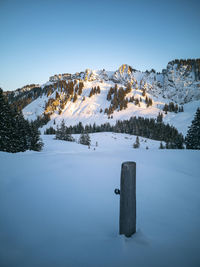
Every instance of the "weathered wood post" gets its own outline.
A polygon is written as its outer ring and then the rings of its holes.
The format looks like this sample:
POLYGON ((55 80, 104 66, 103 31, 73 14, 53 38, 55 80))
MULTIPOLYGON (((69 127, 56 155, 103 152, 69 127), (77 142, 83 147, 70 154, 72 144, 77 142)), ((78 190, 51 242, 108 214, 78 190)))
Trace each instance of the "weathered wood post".
POLYGON ((121 175, 120 190, 119 189, 115 189, 115 193, 120 195, 120 210, 119 231, 119 235, 123 234, 127 237, 131 237, 136 231, 136 163, 134 162, 126 162, 122 163, 121 171, 121 175))

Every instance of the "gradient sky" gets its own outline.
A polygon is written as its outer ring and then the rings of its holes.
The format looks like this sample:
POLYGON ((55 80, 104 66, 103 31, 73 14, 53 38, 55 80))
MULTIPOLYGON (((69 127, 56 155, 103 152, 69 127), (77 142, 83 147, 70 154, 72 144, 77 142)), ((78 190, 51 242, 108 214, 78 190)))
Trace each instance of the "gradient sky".
POLYGON ((153 68, 157 71, 161 71, 170 60, 177 58, 200 58, 200 0, 188 0, 160 1, 152 0, 90 1, 86 1, 38 0, 0 0, 0 86, 4 90, 12 90, 31 83, 45 83, 50 76, 59 73, 83 71, 87 68, 96 69, 117 70, 121 64, 126 63, 137 69, 144 71, 153 68))

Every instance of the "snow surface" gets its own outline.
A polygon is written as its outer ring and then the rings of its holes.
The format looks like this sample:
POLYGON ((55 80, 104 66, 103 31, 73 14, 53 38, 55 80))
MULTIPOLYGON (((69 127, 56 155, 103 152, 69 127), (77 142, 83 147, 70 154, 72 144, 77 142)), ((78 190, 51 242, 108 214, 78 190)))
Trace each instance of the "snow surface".
POLYGON ((45 146, 42 152, 35 152, 31 151, 14 154, 0 152, 0 166, 1 170, 0 185, 0 266, 28 267, 45 266, 51 267, 108 266, 121 266, 184 267, 200 267, 200 256, 199 252, 200 244, 200 196, 199 192, 200 184, 199 169, 200 151, 184 150, 157 150, 159 142, 140 138, 142 148, 138 149, 131 148, 136 137, 123 134, 100 133, 91 135, 92 143, 91 148, 76 143, 54 140, 52 136, 43 136, 45 146), (137 233, 130 238, 118 235, 119 207, 119 196, 114 195, 114 189, 119 188, 121 163, 125 161, 136 161, 137 167, 137 233), (98 147, 94 146, 98 141, 98 147), (145 149, 148 144, 149 150, 145 149))
POLYGON ((44 96, 39 97, 34 101, 32 102, 23 109, 23 114, 26 119, 28 116, 29 121, 33 121, 37 119, 38 116, 42 115, 45 109, 45 104, 48 100, 48 97, 46 95, 42 95, 44 96))

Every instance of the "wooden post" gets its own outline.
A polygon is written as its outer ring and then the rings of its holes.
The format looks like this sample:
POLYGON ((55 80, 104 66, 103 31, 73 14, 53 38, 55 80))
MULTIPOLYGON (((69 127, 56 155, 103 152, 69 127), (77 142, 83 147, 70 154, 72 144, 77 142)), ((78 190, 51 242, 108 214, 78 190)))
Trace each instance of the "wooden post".
POLYGON ((120 213, 119 234, 123 234, 127 237, 131 237, 136 231, 136 163, 134 162, 124 162, 123 164, 122 162, 121 174, 120 195, 120 213))

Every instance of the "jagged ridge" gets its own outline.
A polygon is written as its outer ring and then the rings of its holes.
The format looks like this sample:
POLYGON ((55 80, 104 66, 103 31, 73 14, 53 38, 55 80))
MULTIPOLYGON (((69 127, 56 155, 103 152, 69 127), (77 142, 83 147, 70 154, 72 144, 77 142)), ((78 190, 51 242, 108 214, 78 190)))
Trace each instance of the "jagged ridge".
POLYGON ((200 59, 195 60, 176 60, 169 62, 166 69, 159 73, 152 69, 151 71, 141 72, 125 64, 122 65, 117 71, 93 70, 88 69, 83 72, 72 74, 59 74, 50 77, 48 82, 40 86, 36 85, 27 86, 7 94, 9 101, 18 106, 19 109, 23 109, 23 112, 26 117, 33 120, 39 115, 46 114, 50 115, 52 120, 58 124, 63 117, 69 124, 74 124, 78 121, 86 122, 87 121, 100 123, 105 122, 109 119, 117 120, 123 118, 128 118, 133 115, 146 116, 156 116, 169 102, 174 101, 175 111, 178 111, 176 103, 180 105, 196 100, 200 100, 200 59), (117 90, 109 96, 110 89, 117 87, 117 90))

